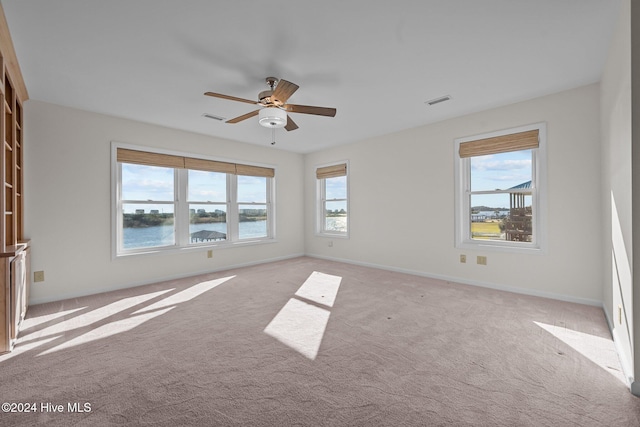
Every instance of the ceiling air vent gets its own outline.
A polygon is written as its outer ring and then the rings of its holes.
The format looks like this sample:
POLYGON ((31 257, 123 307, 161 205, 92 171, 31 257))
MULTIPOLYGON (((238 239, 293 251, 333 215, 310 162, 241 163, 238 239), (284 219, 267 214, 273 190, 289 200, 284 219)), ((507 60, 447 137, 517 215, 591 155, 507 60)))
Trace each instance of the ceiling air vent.
POLYGON ((207 118, 219 121, 224 121, 225 119, 226 118, 222 117, 207 113, 203 113, 202 116, 207 118))
POLYGON ((451 99, 451 96, 447 95, 445 96, 444 96, 427 101, 425 103, 432 106, 437 104, 443 102, 447 101, 451 99))

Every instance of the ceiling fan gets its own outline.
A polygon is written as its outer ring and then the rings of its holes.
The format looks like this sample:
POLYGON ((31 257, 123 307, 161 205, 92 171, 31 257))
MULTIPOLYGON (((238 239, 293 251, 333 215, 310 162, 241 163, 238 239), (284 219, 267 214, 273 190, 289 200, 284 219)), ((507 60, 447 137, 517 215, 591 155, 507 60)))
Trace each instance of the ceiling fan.
POLYGON ((288 132, 298 128, 297 124, 286 113, 298 113, 334 117, 337 109, 333 108, 299 105, 286 103, 289 98, 300 86, 283 79, 279 80, 274 77, 267 77, 265 80, 270 89, 260 92, 257 101, 221 94, 206 91, 205 95, 225 99, 257 105, 262 108, 226 121, 226 123, 237 123, 252 117, 259 115, 259 122, 262 126, 273 129, 284 127, 288 132))

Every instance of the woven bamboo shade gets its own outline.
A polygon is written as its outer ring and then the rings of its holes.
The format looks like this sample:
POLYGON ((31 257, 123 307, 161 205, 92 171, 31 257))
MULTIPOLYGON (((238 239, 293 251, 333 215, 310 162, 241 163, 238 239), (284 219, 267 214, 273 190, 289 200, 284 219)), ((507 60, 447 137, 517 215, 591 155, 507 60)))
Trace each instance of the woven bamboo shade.
POLYGON ((176 168, 184 168, 184 157, 155 153, 119 148, 117 150, 117 161, 121 162, 146 165, 176 168))
POLYGON ((486 155, 507 152, 538 148, 539 144, 539 131, 536 129, 534 130, 477 140, 461 143, 459 149, 459 155, 461 158, 486 155))
POLYGON ((346 176, 347 172, 347 167, 346 163, 341 164, 324 167, 318 168, 316 171, 316 175, 317 179, 322 179, 342 176, 346 176))
POLYGON ((256 166, 246 165, 240 164, 236 164, 236 174, 239 175, 249 176, 266 177, 275 177, 275 172, 273 168, 260 167, 256 166))
POLYGON ((221 162, 187 157, 185 159, 185 168, 195 170, 235 174, 236 172, 236 165, 233 163, 221 162))
POLYGON ((275 177, 275 170, 270 168, 241 164, 201 159, 156 153, 147 152, 121 148, 117 148, 117 161, 120 162, 156 166, 207 171, 250 176, 271 177, 275 177))

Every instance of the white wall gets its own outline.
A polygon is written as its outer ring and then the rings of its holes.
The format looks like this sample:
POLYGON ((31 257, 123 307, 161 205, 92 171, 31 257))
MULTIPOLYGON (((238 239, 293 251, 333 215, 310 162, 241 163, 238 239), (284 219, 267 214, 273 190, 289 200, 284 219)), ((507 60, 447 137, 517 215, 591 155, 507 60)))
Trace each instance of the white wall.
MULTIPOLYGON (((640 247, 640 125, 640 79, 637 78, 640 68, 640 22, 640 4, 637 0, 630 4, 631 38, 631 75, 636 77, 631 79, 631 88, 632 154, 632 172, 633 222, 635 226, 633 233, 633 244, 636 248, 640 247)), ((633 286, 632 290, 633 298, 631 335, 633 339, 634 367, 634 381, 631 385, 631 392, 640 397, 640 350, 640 304, 640 251, 636 250, 633 259, 633 286)))
POLYGON ((603 306, 607 315, 623 368, 627 377, 633 379, 632 343, 633 339, 633 279, 632 275, 633 253, 632 163, 631 74, 631 35, 630 2, 626 0, 622 4, 621 10, 601 82, 601 113, 603 189, 602 193, 603 215, 603 258, 605 262, 603 270, 603 306), (622 317, 618 314, 622 308, 622 317))
POLYGON ((240 265, 303 254, 303 187, 300 178, 303 174, 303 156, 278 150, 268 145, 264 147, 214 138, 30 100, 24 104, 25 144, 25 235, 32 240, 32 271, 44 270, 46 281, 32 284, 31 302, 35 303, 59 299, 204 272, 240 265), (276 168, 277 243, 215 250, 213 259, 207 259, 205 249, 187 253, 152 256, 136 256, 111 261, 111 144, 112 140, 128 143, 251 162, 273 164, 276 168))
POLYGON ((599 86, 595 84, 520 103, 490 110, 307 155, 305 159, 306 253, 314 256, 342 259, 357 263, 377 266, 478 284, 599 305, 602 299, 601 202, 600 167, 599 86), (462 250, 454 248, 454 139, 538 122, 547 122, 548 190, 548 251, 542 255, 462 250), (315 167, 319 164, 348 159, 350 163, 350 239, 331 239, 316 236, 313 229, 315 210, 315 167), (489 265, 483 266, 474 263, 476 255, 487 255, 489 265), (464 252, 469 262, 461 264, 458 257, 464 252))

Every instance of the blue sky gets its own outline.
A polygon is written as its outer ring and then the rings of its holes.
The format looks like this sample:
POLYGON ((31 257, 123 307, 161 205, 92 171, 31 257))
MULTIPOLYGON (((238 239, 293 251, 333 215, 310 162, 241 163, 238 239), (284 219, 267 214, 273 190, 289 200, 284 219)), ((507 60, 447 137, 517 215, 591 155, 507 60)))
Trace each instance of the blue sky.
MULTIPOLYGON (((147 200, 172 202, 174 198, 174 177, 172 168, 130 164, 122 163, 122 178, 123 200, 134 200, 147 201, 147 200)), ((189 170, 188 200, 194 202, 217 202, 226 203, 226 174, 222 173, 189 170)), ((238 176, 238 201, 243 202, 253 202, 262 203, 266 202, 266 178, 262 177, 238 176)), ((163 213, 172 212, 173 208, 172 204, 143 204, 124 204, 125 213, 133 213, 137 209, 144 209, 147 213, 154 208, 163 213)), ((193 208, 204 208, 208 211, 217 209, 226 210, 223 206, 214 206, 198 205, 193 208)))
MULTIPOLYGON (((472 191, 507 189, 530 180, 532 163, 530 150, 526 150, 475 157, 471 158, 472 191)), ((174 200, 173 187, 173 169, 169 168, 142 165, 122 164, 123 200, 139 200, 170 201, 174 200)), ((188 199, 194 202, 226 202, 226 174, 191 170, 189 174, 188 199)), ((238 199, 242 202, 266 202, 266 178, 262 177, 238 176, 238 199)), ((326 178, 326 199, 346 198, 346 177, 326 178)), ((471 201, 471 206, 483 205, 493 207, 509 207, 509 195, 474 195, 471 201)), ((124 206, 126 213, 131 213, 138 209, 143 209, 147 212, 153 208, 163 212, 172 212, 172 206, 165 204, 128 204, 124 206)), ((346 209, 346 202, 333 202, 326 206, 330 209, 346 209)), ((208 210, 225 209, 217 206, 197 206, 208 210)))
MULTIPOLYGON (((505 190, 531 180, 532 178, 532 154, 531 150, 523 150, 476 157, 471 157, 471 191, 478 191, 494 190, 498 189, 505 190)), ((509 197, 507 193, 504 195, 472 195, 471 206, 485 205, 491 207, 509 207, 509 197)))
MULTIPOLYGON (((325 179, 325 196, 327 200, 332 199, 343 199, 347 197, 346 176, 337 177, 329 178, 325 179)), ((326 202, 326 209, 333 211, 342 209, 347 210, 347 205, 346 201, 338 201, 334 202, 326 202)))

